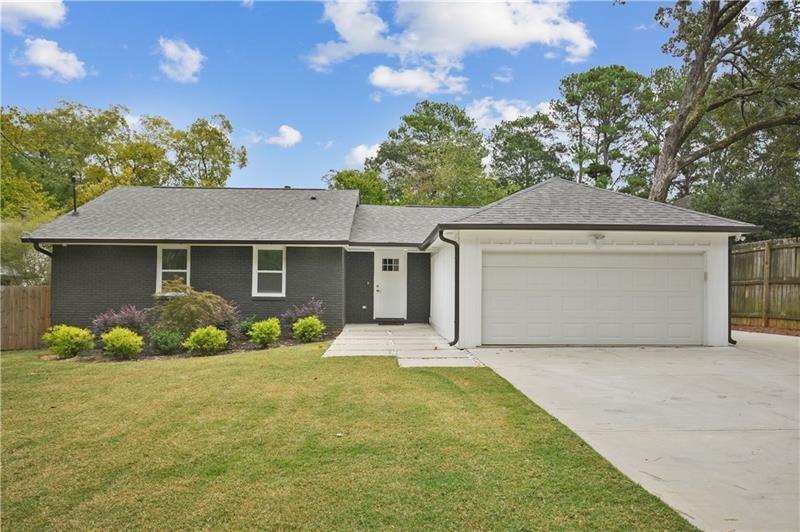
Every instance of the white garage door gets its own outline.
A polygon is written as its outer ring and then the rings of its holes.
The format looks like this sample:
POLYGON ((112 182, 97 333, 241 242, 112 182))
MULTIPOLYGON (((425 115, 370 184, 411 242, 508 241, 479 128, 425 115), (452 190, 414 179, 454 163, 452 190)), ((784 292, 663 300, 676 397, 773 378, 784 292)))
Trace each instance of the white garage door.
POLYGON ((499 344, 702 344, 704 325, 704 256, 699 254, 569 253, 512 253, 488 252, 483 254, 482 341, 484 345, 499 344))

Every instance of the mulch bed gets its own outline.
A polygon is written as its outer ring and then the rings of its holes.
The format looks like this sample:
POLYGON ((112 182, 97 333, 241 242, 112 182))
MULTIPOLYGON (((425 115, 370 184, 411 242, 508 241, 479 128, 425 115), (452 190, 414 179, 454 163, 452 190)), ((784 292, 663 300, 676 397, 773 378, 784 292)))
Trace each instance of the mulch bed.
POLYGON ((733 330, 738 330, 748 332, 752 332, 772 334, 782 335, 789 336, 800 336, 800 330, 776 329, 778 328, 761 327, 738 325, 732 327, 733 330))
MULTIPOLYGON (((104 354, 99 348, 88 351, 70 359, 60 359, 49 352, 38 357, 43 360, 71 360, 83 363, 92 363, 149 360, 164 360, 197 357, 217 356, 242 352, 277 348, 298 345, 302 343, 290 338, 282 338, 277 342, 265 348, 246 340, 240 339, 230 340, 228 349, 212 354, 193 354, 185 351, 171 354, 159 354, 151 351, 147 345, 141 354, 125 359, 116 359, 104 354)), ((325 336, 316 342, 320 343, 332 340, 339 334, 339 330, 325 332, 325 336)))

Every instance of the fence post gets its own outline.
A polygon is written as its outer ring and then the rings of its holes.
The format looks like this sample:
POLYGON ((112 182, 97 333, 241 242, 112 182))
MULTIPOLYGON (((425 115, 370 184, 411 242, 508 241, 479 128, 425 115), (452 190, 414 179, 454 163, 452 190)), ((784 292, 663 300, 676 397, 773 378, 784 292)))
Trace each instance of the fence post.
POLYGON ((763 272, 762 299, 762 327, 767 327, 769 323, 769 312, 770 290, 770 275, 771 265, 770 267, 771 256, 770 241, 766 241, 764 249, 763 272))

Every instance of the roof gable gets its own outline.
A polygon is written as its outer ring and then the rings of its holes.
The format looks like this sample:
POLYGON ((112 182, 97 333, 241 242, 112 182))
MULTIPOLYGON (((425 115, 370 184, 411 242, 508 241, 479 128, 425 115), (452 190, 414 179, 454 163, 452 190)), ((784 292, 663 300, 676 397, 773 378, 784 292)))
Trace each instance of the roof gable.
POLYGON ((568 229, 587 228, 611 230, 628 230, 715 231, 744 232, 756 230, 757 226, 748 223, 732 220, 626 194, 594 187, 558 178, 553 178, 506 197, 455 221, 440 225, 447 228, 519 228, 568 229))

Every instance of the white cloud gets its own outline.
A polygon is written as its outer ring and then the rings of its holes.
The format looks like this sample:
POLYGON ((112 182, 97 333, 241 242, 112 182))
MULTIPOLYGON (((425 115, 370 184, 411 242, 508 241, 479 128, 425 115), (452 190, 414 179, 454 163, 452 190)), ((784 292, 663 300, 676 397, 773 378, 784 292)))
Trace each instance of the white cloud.
POLYGON ((466 111, 469 116, 475 120, 479 128, 489 130, 502 121, 507 120, 514 120, 522 116, 529 116, 542 109, 542 106, 547 104, 540 104, 534 107, 524 100, 514 99, 497 99, 490 97, 485 97, 480 99, 474 100, 466 106, 466 111))
POLYGON ((241 0, 241 6, 250 9, 248 8, 253 8, 255 4, 255 0, 241 0))
POLYGON ((193 83, 198 81, 197 75, 202 68, 206 58, 197 48, 193 48, 184 41, 160 37, 159 42, 160 52, 164 60, 160 64, 160 69, 168 78, 181 83, 193 83))
POLYGON ((367 144, 360 144, 352 149, 346 156, 345 161, 348 168, 361 169, 364 165, 366 159, 373 157, 377 154, 381 144, 365 145, 367 144))
MULTIPOLYGON (((396 57, 402 66, 393 72, 414 72, 414 77, 421 78, 419 70, 425 70, 430 76, 449 77, 452 70, 460 70, 463 57, 467 54, 489 49, 501 49, 514 53, 533 44, 538 44, 565 50, 567 62, 584 61, 596 46, 583 23, 570 19, 567 14, 567 3, 525 1, 516 2, 455 3, 447 2, 402 2, 397 5, 394 14, 394 24, 402 29, 394 33, 380 16, 375 3, 367 0, 328 0, 325 4, 323 20, 333 23, 340 39, 319 44, 308 59, 312 68, 325 71, 333 65, 362 54, 380 54, 396 57)), ((465 83, 466 79, 460 78, 459 83, 465 83)), ((421 85, 430 86, 429 80, 421 85)))
POLYGON ((634 30, 639 31, 647 31, 649 28, 650 27, 646 24, 640 24, 636 26, 635 25, 634 30))
POLYGON ((493 75, 493 79, 499 82, 504 83, 508 83, 513 81, 513 72, 511 68, 507 66, 501 66, 493 75))
POLYGON ((323 150, 327 150, 334 146, 335 142, 332 140, 328 140, 326 141, 318 141, 317 140, 316 145, 322 147, 323 150))
POLYGON ((548 51, 543 54, 545 59, 549 59, 551 60, 556 59, 559 57, 558 53, 552 51, 548 51))
POLYGON ((26 38, 24 54, 20 63, 37 68, 39 74, 46 78, 61 82, 66 82, 76 79, 83 79, 87 73, 84 63, 74 53, 62 50, 57 42, 39 38, 26 38))
POLYGON ((288 125, 283 124, 278 129, 278 134, 274 136, 271 136, 263 140, 264 143, 277 145, 286 148, 293 146, 300 142, 302 139, 302 134, 296 129, 288 125))
POLYGON ((28 24, 37 24, 49 28, 58 27, 64 20, 66 16, 66 8, 62 0, 52 1, 34 1, 4 0, 0 4, 0 19, 4 30, 19 35, 23 33, 28 24))
POLYGON ((432 69, 421 67, 396 70, 384 65, 380 65, 374 69, 368 78, 371 84, 392 94, 404 94, 411 93, 420 95, 438 93, 457 93, 466 92, 466 77, 449 75, 450 69, 446 68, 432 69))

